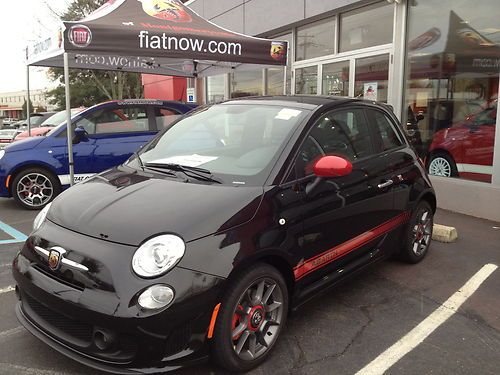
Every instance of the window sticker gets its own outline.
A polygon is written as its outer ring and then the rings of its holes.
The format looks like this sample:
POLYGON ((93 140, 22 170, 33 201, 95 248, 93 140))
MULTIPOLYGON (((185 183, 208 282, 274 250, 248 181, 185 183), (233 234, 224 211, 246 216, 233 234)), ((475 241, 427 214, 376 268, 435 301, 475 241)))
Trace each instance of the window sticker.
POLYGON ((298 115, 302 113, 302 111, 288 108, 283 108, 275 117, 275 119, 288 120, 289 120, 293 117, 297 117, 298 115))
POLYGON ((165 158, 152 161, 152 163, 167 164, 178 164, 190 167, 196 167, 214 160, 218 159, 218 157, 212 156, 206 156, 195 154, 191 155, 182 155, 165 158))

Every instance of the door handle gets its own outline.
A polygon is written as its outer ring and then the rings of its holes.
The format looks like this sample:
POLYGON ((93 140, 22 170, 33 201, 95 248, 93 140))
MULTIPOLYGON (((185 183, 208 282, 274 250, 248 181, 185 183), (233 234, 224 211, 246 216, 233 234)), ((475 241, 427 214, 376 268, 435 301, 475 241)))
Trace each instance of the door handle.
POLYGON ((381 189, 385 188, 393 184, 393 180, 390 179, 382 183, 378 184, 378 188, 381 189))

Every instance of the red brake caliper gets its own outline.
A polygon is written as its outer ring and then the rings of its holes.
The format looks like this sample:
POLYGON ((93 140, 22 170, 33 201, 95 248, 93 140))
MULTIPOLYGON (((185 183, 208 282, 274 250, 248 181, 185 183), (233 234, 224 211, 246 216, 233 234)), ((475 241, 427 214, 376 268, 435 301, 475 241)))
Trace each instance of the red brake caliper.
MULTIPOLYGON (((234 313, 232 321, 232 330, 234 330, 241 322, 241 317, 239 314, 235 313, 234 313)), ((239 338, 243 332, 241 333, 235 337, 233 337, 233 341, 239 339, 239 338)), ((237 310, 243 312, 243 307, 240 305, 238 305, 237 310)))

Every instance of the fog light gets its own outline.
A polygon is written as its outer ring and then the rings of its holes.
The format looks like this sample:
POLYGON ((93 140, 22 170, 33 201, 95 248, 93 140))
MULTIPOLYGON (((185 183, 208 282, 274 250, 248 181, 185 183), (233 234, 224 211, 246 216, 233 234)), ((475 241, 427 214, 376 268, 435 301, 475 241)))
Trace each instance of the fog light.
POLYGON ((150 310, 155 309, 159 309, 164 307, 171 303, 174 297, 174 293, 173 289, 168 286, 158 284, 150 287, 141 293, 138 299, 138 303, 141 308, 150 310))

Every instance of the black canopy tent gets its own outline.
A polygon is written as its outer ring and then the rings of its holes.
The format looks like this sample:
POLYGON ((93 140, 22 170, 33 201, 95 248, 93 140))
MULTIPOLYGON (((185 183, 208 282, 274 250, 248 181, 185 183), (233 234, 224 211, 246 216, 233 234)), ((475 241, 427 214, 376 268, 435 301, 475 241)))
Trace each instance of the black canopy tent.
MULTIPOLYGON (((27 48, 27 66, 64 67, 66 94, 67 123, 71 124, 69 81, 69 68, 113 70, 197 78, 240 70, 261 69, 266 66, 286 65, 287 41, 277 41, 247 36, 224 29, 206 20, 177 0, 110 0, 100 8, 79 22, 62 22, 59 31, 27 48)), ((73 185, 74 177, 72 143, 73 127, 68 127, 68 152, 70 181, 73 185)))

